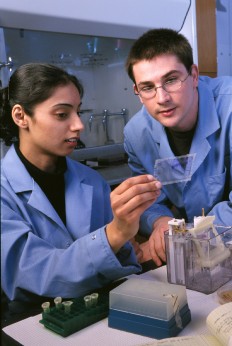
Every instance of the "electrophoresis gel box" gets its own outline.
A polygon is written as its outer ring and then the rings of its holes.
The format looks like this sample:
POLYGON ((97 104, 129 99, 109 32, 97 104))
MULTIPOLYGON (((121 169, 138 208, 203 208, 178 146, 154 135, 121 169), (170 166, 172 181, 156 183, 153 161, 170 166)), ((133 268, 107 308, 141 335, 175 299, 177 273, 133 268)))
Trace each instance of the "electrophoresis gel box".
POLYGON ((212 293, 231 279, 232 271, 232 227, 216 226, 213 224, 214 216, 201 216, 194 218, 194 224, 185 224, 184 219, 174 219, 169 222, 169 230, 165 234, 165 241, 167 261, 167 274, 168 282, 173 284, 184 285, 190 289, 208 294, 212 293))

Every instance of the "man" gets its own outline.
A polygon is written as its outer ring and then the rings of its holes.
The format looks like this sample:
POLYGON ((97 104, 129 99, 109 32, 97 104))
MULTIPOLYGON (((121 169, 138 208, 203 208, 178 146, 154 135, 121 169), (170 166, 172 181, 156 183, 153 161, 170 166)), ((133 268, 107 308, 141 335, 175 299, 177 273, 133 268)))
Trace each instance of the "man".
POLYGON ((193 63, 192 49, 187 39, 179 33, 170 29, 153 29, 144 34, 133 44, 126 63, 127 71, 134 84, 134 92, 139 98, 143 105, 140 111, 130 120, 125 128, 125 149, 129 157, 128 163, 135 176, 146 173, 154 174, 154 166, 157 159, 162 159, 190 154, 195 154, 191 180, 171 184, 163 186, 161 195, 153 205, 143 213, 140 223, 140 233, 150 238, 148 243, 142 245, 144 250, 144 259, 151 257, 158 266, 166 259, 165 254, 164 233, 168 228, 168 221, 174 217, 183 218, 188 222, 192 222, 195 216, 200 216, 203 207, 206 215, 215 215, 215 224, 232 225, 232 81, 231 77, 212 78, 206 77, 199 77, 198 67, 193 63))

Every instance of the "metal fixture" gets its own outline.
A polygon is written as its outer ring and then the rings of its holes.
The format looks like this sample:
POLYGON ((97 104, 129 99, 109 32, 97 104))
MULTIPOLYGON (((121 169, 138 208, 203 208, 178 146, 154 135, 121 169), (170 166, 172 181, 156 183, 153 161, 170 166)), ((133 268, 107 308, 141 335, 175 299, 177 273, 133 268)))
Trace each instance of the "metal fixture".
POLYGON ((104 113, 103 119, 102 121, 103 125, 106 135, 106 144, 111 144, 115 142, 113 140, 109 138, 108 123, 109 119, 107 119, 111 116, 122 116, 124 121, 124 127, 126 124, 126 120, 127 110, 124 108, 122 108, 120 112, 110 112, 110 111, 106 109, 102 112, 104 113))
POLYGON ((6 67, 8 67, 10 70, 11 72, 11 68, 12 69, 14 65, 12 60, 11 57, 9 57, 8 62, 1 62, 0 60, 0 69, 6 67))
POLYGON ((89 127, 90 132, 92 128, 92 124, 95 118, 98 117, 103 117, 104 115, 104 113, 101 113, 97 114, 91 113, 91 114, 88 121, 89 127))
POLYGON ((104 113, 102 121, 103 126, 106 136, 106 140, 105 144, 113 144, 114 142, 115 141, 109 138, 108 124, 108 120, 109 112, 106 108, 103 112, 104 113))
POLYGON ((104 111, 106 111, 108 116, 122 116, 124 120, 124 125, 126 125, 126 120, 127 122, 126 116, 128 112, 127 111, 125 108, 122 108, 120 112, 111 112, 107 110, 104 111))
POLYGON ((95 114, 93 113, 91 114, 88 122, 89 126, 89 130, 91 131, 92 127, 92 123, 95 118, 101 116, 102 118, 102 122, 103 126, 106 136, 106 144, 113 144, 114 142, 114 140, 110 139, 109 136, 108 125, 109 117, 112 116, 122 116, 124 121, 124 126, 125 126, 127 121, 126 117, 128 113, 126 109, 124 108, 122 108, 120 112, 110 112, 109 110, 105 109, 101 112, 103 113, 95 114))

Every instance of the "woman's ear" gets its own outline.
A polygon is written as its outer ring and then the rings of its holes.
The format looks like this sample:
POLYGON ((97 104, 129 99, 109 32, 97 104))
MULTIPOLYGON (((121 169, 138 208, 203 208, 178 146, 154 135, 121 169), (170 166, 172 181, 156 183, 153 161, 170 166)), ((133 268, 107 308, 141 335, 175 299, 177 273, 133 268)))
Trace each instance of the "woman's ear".
POLYGON ((12 117, 16 125, 21 128, 26 128, 28 127, 28 123, 26 114, 25 114, 24 110, 21 105, 17 104, 13 106, 12 111, 12 117))

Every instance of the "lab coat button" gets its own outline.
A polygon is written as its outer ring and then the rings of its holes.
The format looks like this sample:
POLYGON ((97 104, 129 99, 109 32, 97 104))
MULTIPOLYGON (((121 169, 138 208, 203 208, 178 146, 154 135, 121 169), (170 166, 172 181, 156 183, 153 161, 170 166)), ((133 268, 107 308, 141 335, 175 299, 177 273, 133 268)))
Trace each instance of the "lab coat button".
POLYGON ((96 238, 96 234, 93 234, 92 236, 92 240, 95 240, 96 238))
POLYGON ((71 245, 70 244, 68 241, 66 244, 66 248, 67 248, 71 245))

